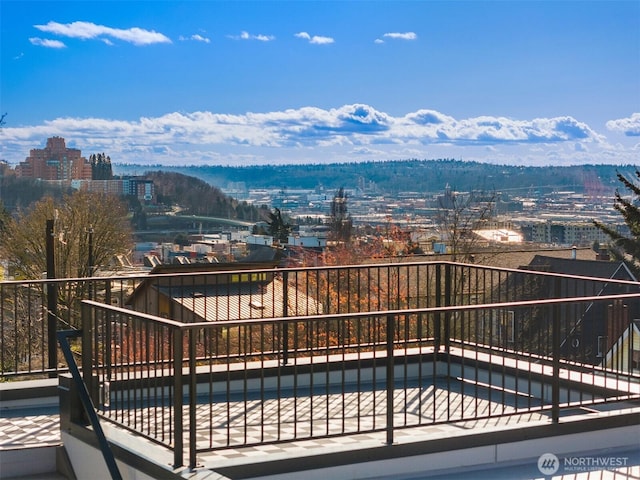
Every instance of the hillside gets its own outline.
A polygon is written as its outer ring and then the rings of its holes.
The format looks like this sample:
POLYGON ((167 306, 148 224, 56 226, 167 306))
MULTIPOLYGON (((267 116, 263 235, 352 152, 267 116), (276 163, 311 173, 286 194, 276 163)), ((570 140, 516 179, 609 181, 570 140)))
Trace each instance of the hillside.
MULTIPOLYGON (((201 216, 216 217, 253 222, 264 219, 268 216, 268 210, 255 207, 244 202, 240 202, 226 195, 218 188, 200 179, 177 172, 154 171, 148 172, 144 176, 154 181, 157 204, 169 206, 179 205, 183 214, 201 216)), ((19 178, 5 171, 0 180, 0 200, 4 208, 11 212, 29 207, 33 203, 48 195, 58 199, 72 192, 70 188, 54 182, 45 182, 34 179, 19 178)), ((128 198, 130 208, 134 213, 134 223, 140 227, 138 216, 143 215, 144 208, 136 198, 128 198)))
POLYGON ((153 180, 157 202, 166 205, 178 205, 183 208, 182 213, 188 215, 228 218, 238 220, 257 221, 266 217, 267 212, 243 202, 240 202, 226 195, 218 188, 200 179, 186 174, 168 171, 153 171, 145 173, 146 178, 153 180))

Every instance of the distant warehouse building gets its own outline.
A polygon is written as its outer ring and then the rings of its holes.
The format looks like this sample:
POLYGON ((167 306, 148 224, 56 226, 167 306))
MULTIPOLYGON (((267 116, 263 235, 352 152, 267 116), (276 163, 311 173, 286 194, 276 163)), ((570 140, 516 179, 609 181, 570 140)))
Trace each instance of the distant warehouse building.
POLYGON ((72 188, 79 190, 124 196, 134 196, 142 201, 150 202, 155 198, 154 181, 138 177, 126 177, 109 180, 73 180, 71 183, 72 188))
POLYGON ((596 241, 603 244, 609 242, 610 238, 590 221, 557 221, 530 221, 521 223, 519 226, 525 241, 536 243, 584 246, 588 246, 592 244, 596 241))

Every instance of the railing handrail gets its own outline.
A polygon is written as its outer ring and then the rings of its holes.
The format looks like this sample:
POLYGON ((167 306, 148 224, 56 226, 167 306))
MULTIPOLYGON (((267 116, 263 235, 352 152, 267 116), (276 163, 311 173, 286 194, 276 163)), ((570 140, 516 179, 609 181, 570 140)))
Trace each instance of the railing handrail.
POLYGON ((110 280, 115 281, 146 280, 150 279, 191 277, 225 275, 231 273, 238 274, 262 272, 267 273, 299 272, 314 271, 364 269, 398 267, 411 267, 429 265, 446 265, 471 268, 479 270, 512 273, 518 273, 530 275, 579 280, 613 283, 623 285, 631 285, 640 287, 640 281, 625 280, 612 278, 598 277, 541 271, 522 268, 512 268, 438 260, 436 261, 400 262, 386 263, 371 263, 363 264, 290 267, 259 268, 217 270, 194 272, 182 272, 154 273, 150 272, 124 275, 84 277, 72 277, 49 279, 36 279, 6 280, 0 281, 0 285, 41 284, 72 282, 85 282, 110 280))
MULTIPOLYGON (((83 300, 83 373, 95 396, 108 392, 109 403, 101 414, 126 428, 147 436, 173 449, 175 466, 183 465, 183 454, 189 450, 189 467, 195 467, 198 452, 263 441, 265 417, 272 415, 269 422, 277 431, 277 443, 288 439, 281 437, 281 423, 294 425, 293 439, 297 439, 298 414, 305 423, 299 438, 331 435, 329 410, 331 389, 342 394, 342 401, 335 402, 340 434, 386 431, 388 444, 392 444, 394 429, 416 425, 406 414, 418 408, 417 421, 419 425, 549 411, 552 423, 560 423, 560 409, 575 405, 593 405, 599 398, 609 402, 639 398, 638 372, 626 366, 600 364, 582 351, 582 363, 572 362, 573 356, 562 357, 561 342, 582 319, 585 312, 608 313, 614 300, 635 300, 627 303, 637 305, 640 293, 594 294, 605 292, 604 288, 583 289, 591 295, 559 297, 556 281, 554 298, 492 302, 486 301, 506 296, 483 296, 485 303, 451 305, 445 289, 440 292, 442 270, 435 271, 438 295, 433 306, 418 308, 372 309, 350 312, 252 318, 188 323, 92 300, 83 300), (545 327, 531 337, 531 343, 509 351, 512 340, 503 339, 502 311, 522 309, 522 320, 536 322, 545 327), (139 418, 149 408, 162 419, 162 439, 139 418), (458 380, 470 381, 467 391, 476 395, 475 403, 464 404, 465 386, 450 388, 458 380), (410 397, 396 398, 396 391, 402 383, 405 389, 414 381, 419 385, 410 397), (371 395, 373 410, 361 414, 360 395, 371 395), (197 430, 204 424, 208 430, 207 444, 198 445, 197 430), (399 402, 406 418, 400 420, 394 407, 399 402), (253 374, 246 373, 248 361, 259 366, 253 374), (488 398, 478 398, 478 390, 488 388, 488 398), (439 388, 447 397, 441 411, 439 388), (452 403, 452 394, 461 398, 460 408, 452 403), (345 420, 356 418, 358 423, 345 428, 345 420), (351 369, 353 373, 351 387, 345 383, 351 369), (407 359, 413 349, 420 351, 413 358, 407 359), (359 396, 350 400, 350 388, 359 396), (564 315, 573 322, 560 323, 564 315), (301 411, 302 405, 310 405, 308 412, 301 411), (320 404, 312 411, 314 399, 320 404), (199 401, 207 408, 198 410, 199 401), (317 422, 320 433, 313 432, 317 422), (168 416, 160 415, 167 408, 168 416)), ((402 304, 373 302, 376 308, 402 304)))
MULTIPOLYGON (((381 312, 399 315, 452 315, 456 312, 480 311, 494 308, 511 309, 536 305, 562 304, 562 299, 587 300, 628 300, 636 319, 640 313, 640 305, 633 293, 640 292, 640 282, 462 263, 443 260, 415 259, 405 262, 306 267, 294 266, 283 268, 253 263, 216 266, 196 265, 195 271, 179 266, 176 271, 162 270, 158 273, 128 271, 118 276, 0 281, 0 368, 3 376, 23 376, 27 374, 54 375, 60 363, 53 334, 59 328, 79 328, 81 302, 85 299, 97 300, 118 308, 124 307, 157 315, 156 321, 170 325, 174 320, 173 328, 196 328, 211 321, 230 327, 240 322, 254 324, 268 317, 283 322, 307 318, 360 318, 381 312), (195 322, 183 327, 180 322, 195 322)), ((448 336, 446 322, 443 337, 448 336)))
POLYGON ((316 314, 281 317, 268 317, 248 319, 226 320, 188 323, 169 319, 129 309, 90 300, 83 300, 82 303, 99 309, 106 310, 142 318, 169 326, 186 329, 196 329, 213 325, 222 326, 232 326, 258 324, 267 320, 274 323, 285 322, 295 322, 315 320, 321 320, 329 318, 334 320, 367 318, 368 317, 390 315, 394 316, 480 310, 505 309, 512 307, 522 307, 565 304, 569 301, 573 303, 584 303, 603 302, 611 300, 630 299, 640 299, 640 293, 623 293, 617 294, 601 295, 578 297, 542 299, 513 302, 503 302, 446 306, 426 307, 405 309, 376 310, 347 313, 316 314))

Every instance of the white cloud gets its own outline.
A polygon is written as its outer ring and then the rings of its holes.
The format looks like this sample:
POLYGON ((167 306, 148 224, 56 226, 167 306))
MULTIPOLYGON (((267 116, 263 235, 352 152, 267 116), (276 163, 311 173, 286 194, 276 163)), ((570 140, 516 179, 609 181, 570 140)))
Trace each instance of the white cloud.
POLYGON ((29 38, 30 43, 37 46, 42 46, 48 48, 53 48, 57 49, 66 48, 66 46, 63 42, 56 40, 46 39, 42 39, 37 37, 29 38))
POLYGON ((255 35, 254 37, 256 40, 266 42, 270 41, 275 40, 275 37, 270 35, 269 35, 257 34, 259 35, 255 35))
POLYGON ((298 33, 294 34, 295 37, 307 40, 309 43, 314 44, 322 45, 323 44, 331 44, 335 42, 334 38, 323 36, 318 36, 316 35, 312 36, 308 33, 303 31, 298 33))
POLYGON ((76 144, 85 155, 105 151, 118 163, 172 163, 180 157, 185 164, 211 161, 211 151, 223 158, 233 158, 246 163, 252 158, 262 162, 343 161, 357 161, 366 156, 381 159, 420 158, 420 151, 424 158, 460 158, 511 163, 518 161, 546 164, 551 160, 564 163, 637 163, 637 152, 632 145, 613 145, 587 125, 569 116, 517 120, 506 117, 484 116, 458 119, 434 110, 423 109, 396 117, 365 104, 352 104, 330 109, 310 107, 263 113, 228 114, 203 111, 188 113, 170 113, 157 117, 142 117, 134 121, 112 120, 97 118, 58 118, 36 126, 3 128, 3 154, 5 160, 15 164, 24 159, 31 148, 38 148, 48 137, 59 135, 76 144))
POLYGON ((228 37, 235 40, 255 40, 265 42, 267 42, 275 40, 275 36, 269 35, 260 34, 256 35, 251 34, 246 31, 242 31, 241 34, 236 36, 230 35, 228 37))
POLYGON ((179 36, 179 40, 184 41, 189 41, 189 40, 206 43, 210 43, 210 39, 201 35, 197 34, 193 34, 193 35, 187 37, 183 36, 179 36))
POLYGON ((529 144, 574 141, 604 143, 604 137, 598 134, 587 125, 569 117, 541 118, 523 121, 502 117, 484 116, 458 120, 438 112, 430 110, 419 110, 404 117, 398 122, 403 128, 397 128, 399 132, 408 134, 413 138, 421 138, 426 142, 442 142, 464 144, 479 144, 524 143, 529 144))
POLYGON ((334 43, 334 39, 330 37, 318 36, 313 36, 310 41, 311 44, 330 44, 334 43))
POLYGON ((147 30, 136 27, 125 29, 121 29, 109 27, 88 22, 78 21, 65 24, 51 21, 44 25, 34 25, 35 28, 41 31, 57 35, 71 38, 88 39, 98 39, 111 38, 127 42, 139 46, 160 43, 172 43, 168 37, 152 30, 147 30))
POLYGON ((368 148, 369 147, 357 147, 353 149, 349 152, 355 155, 378 156, 382 156, 385 154, 384 150, 368 148))
POLYGON ((383 39, 378 38, 374 40, 374 43, 378 44, 382 44, 385 43, 383 39))
POLYGON ((403 33, 394 32, 390 33, 387 33, 383 34, 383 37, 392 39, 411 40, 416 40, 417 38, 417 34, 413 32, 405 32, 403 33))
POLYGON ((621 119, 611 120, 606 123, 606 125, 609 130, 625 134, 627 136, 640 136, 640 113, 633 113, 630 117, 621 119))

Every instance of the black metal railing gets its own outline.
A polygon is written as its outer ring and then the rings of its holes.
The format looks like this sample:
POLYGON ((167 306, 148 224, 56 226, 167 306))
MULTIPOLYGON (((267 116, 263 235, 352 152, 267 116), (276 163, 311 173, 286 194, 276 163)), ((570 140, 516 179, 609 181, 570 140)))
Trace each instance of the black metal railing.
POLYGON ((183 465, 186 451, 189 466, 195 467, 197 454, 218 449, 371 432, 386 432, 387 443, 392 443, 396 429, 459 422, 495 421, 520 415, 558 422, 561 410, 640 398, 640 377, 634 368, 621 368, 632 356, 629 350, 610 348, 596 364, 597 353, 572 338, 585 338, 589 315, 606 314, 617 301, 630 306, 640 301, 640 292, 547 299, 456 305, 444 298, 427 307, 317 314, 270 318, 197 322, 182 322, 89 301, 84 301, 82 358, 84 379, 103 418, 174 450, 174 465, 183 465))
MULTIPOLYGON (((55 331, 81 327, 81 301, 88 299, 182 322, 213 322, 303 316, 331 316, 351 313, 428 308, 632 293, 640 290, 639 283, 496 268, 446 262, 408 262, 356 266, 272 269, 234 265, 235 270, 169 274, 2 282, 0 286, 0 379, 23 378, 45 375, 54 376, 67 368, 56 346, 55 331)), ((570 325, 572 330, 560 332, 565 356, 581 355, 594 364, 599 363, 597 341, 604 350, 620 339, 620 334, 633 319, 640 318, 637 304, 612 301, 601 312, 589 311, 594 307, 585 307, 586 320, 570 325), (589 326, 594 315, 608 316, 609 331, 589 326)), ((528 319, 517 320, 516 311, 504 310, 484 319, 482 342, 500 343, 505 348, 517 341, 527 343, 533 354, 548 354, 550 339, 546 331, 539 329, 535 310, 528 319)), ((434 317, 427 327, 441 334, 433 336, 436 343, 450 337, 452 324, 444 311, 434 317)), ((619 368, 632 369, 638 358, 618 362, 619 368)), ((295 334, 285 328, 281 333, 285 336, 295 334)))

